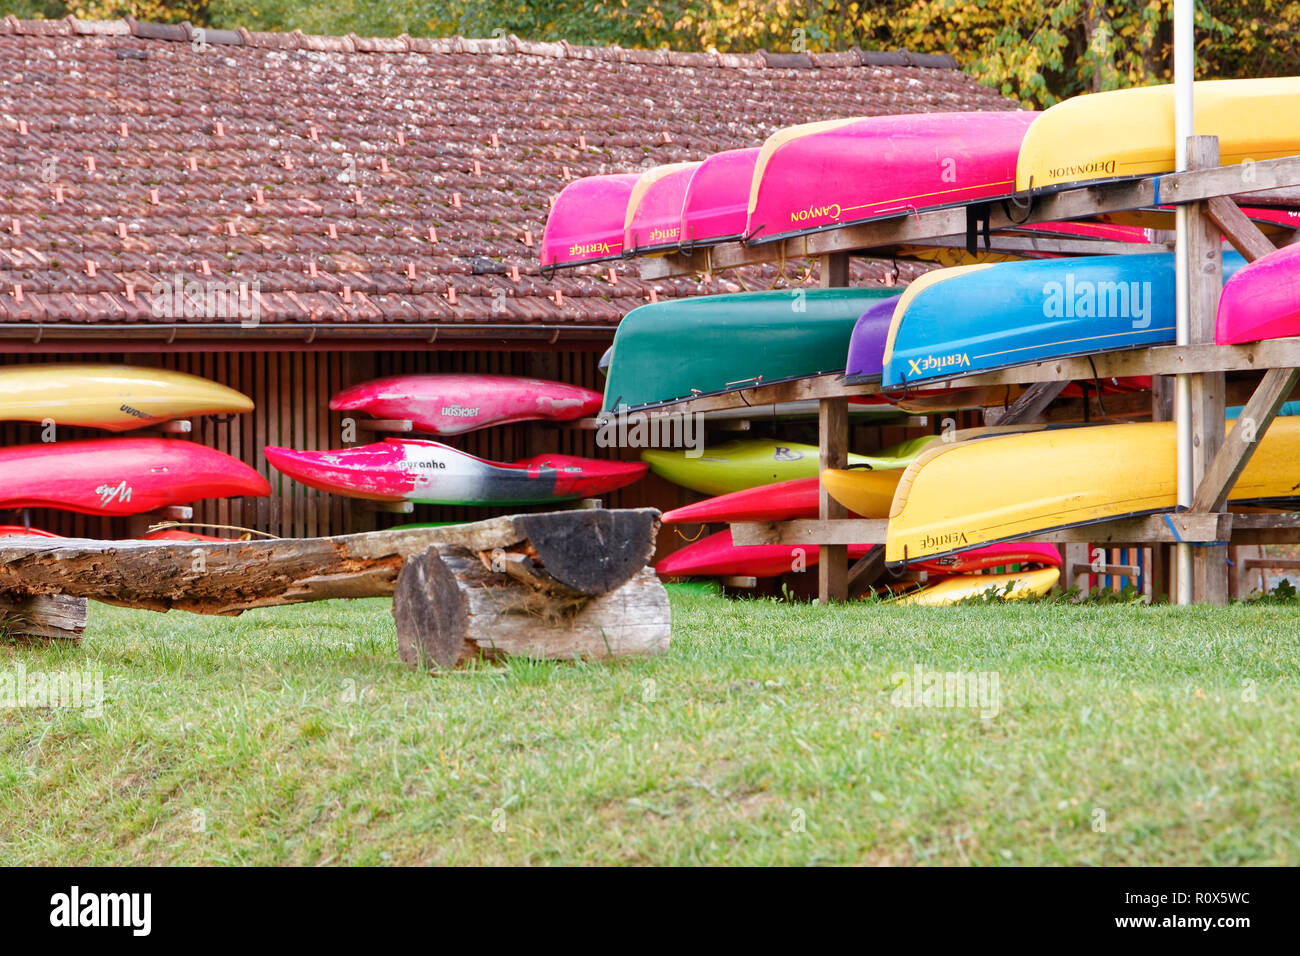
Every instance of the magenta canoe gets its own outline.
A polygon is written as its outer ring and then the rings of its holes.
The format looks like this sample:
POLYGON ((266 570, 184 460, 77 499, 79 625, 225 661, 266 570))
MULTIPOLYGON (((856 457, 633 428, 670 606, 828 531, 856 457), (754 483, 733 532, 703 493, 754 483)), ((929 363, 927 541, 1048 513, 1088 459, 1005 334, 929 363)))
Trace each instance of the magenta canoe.
POLYGON ((114 438, 35 444, 0 449, 0 508, 46 507, 96 515, 134 515, 169 506, 187 504, 201 499, 243 496, 264 497, 271 491, 268 481, 249 466, 221 452, 190 441, 154 438, 114 438))
POLYGON ((1215 342, 1222 345, 1235 344, 1300 335, 1300 245, 1291 245, 1266 255, 1242 268, 1225 283, 1217 310, 1215 342))
POLYGON ((628 201, 640 175, 634 173, 586 177, 576 180, 564 188, 556 199, 544 228, 540 248, 540 265, 545 269, 619 258, 623 251, 624 229, 628 201))
POLYGON ((764 242, 912 211, 1007 196, 1015 192, 1017 154, 1026 131, 1037 112, 975 112, 897 115, 827 121, 782 129, 767 139, 755 166, 748 206, 746 236, 750 241, 764 242))
POLYGON ((420 432, 445 436, 460 434, 489 426, 532 420, 568 421, 595 414, 602 406, 602 393, 577 386, 534 378, 469 374, 430 374, 395 376, 374 380, 342 390, 331 398, 329 408, 336 411, 359 411, 381 419, 408 419, 420 432))
POLYGON ((701 163, 681 163, 657 167, 642 174, 629 197, 625 218, 624 248, 629 256, 674 250, 680 245, 682 206, 689 181, 701 163))
POLYGON ((1150 244, 1150 235, 1144 227, 1100 222, 1085 222, 1067 221, 1065 222, 1044 222, 1017 226, 1014 230, 1072 238, 1081 238, 1138 244, 1150 244))
POLYGON ((508 464, 488 461, 432 440, 392 439, 353 448, 328 451, 302 451, 272 446, 265 447, 266 458, 277 470, 302 483, 323 491, 372 500, 408 500, 421 503, 452 505, 509 505, 536 504, 594 496, 625 486, 642 477, 649 467, 644 463, 598 460, 559 454, 546 454, 508 464))
POLYGON ((725 151, 706 158, 695 170, 687 187, 681 210, 681 245, 685 248, 737 240, 744 237, 750 189, 754 170, 761 148, 753 148, 725 151))

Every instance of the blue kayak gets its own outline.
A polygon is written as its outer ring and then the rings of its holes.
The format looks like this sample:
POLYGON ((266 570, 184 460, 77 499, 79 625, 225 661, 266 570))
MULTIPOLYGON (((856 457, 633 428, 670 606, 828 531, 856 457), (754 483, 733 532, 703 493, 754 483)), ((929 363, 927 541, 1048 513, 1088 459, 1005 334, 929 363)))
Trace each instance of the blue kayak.
MULTIPOLYGON (((896 307, 884 348, 882 383, 887 389, 1065 357, 1175 342, 1175 261, 1173 253, 1159 253, 1010 262, 957 267, 924 274, 912 283, 896 307)), ((1224 253, 1225 280, 1246 263, 1238 253, 1224 253)))

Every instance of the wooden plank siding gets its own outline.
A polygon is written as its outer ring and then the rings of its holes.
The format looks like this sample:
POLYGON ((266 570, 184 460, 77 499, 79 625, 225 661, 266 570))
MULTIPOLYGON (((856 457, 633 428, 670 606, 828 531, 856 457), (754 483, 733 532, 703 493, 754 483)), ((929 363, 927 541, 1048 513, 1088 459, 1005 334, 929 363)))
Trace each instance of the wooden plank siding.
MULTIPOLYGON (((412 349, 386 352, 331 352, 227 353, 107 354, 76 356, 76 361, 122 363, 179 370, 221 382, 252 396, 257 406, 252 413, 227 419, 211 416, 195 419, 191 438, 244 461, 269 478, 274 493, 270 499, 209 500, 194 503, 195 522, 255 529, 283 537, 338 534, 416 521, 468 521, 503 513, 506 509, 418 506, 412 515, 379 513, 359 507, 352 500, 320 492, 285 478, 268 466, 262 449, 268 444, 320 449, 343 447, 343 414, 328 411, 329 396, 350 385, 384 375, 444 372, 534 375, 603 390, 597 351, 485 351, 412 349)), ((592 457, 637 458, 637 450, 598 448, 594 431, 539 423, 524 423, 486 429, 450 439, 446 443, 486 459, 510 461, 548 451, 592 457)), ((30 525, 61 534, 100 538, 127 537, 131 532, 131 519, 80 515, 34 508, 28 514, 30 525)), ((609 507, 655 507, 665 511, 703 497, 652 475, 605 498, 609 507)), ((851 429, 851 449, 866 452, 939 428, 939 418, 931 418, 927 429, 855 424, 851 429)), ((0 442, 4 447, 41 441, 39 424, 0 422, 0 442)), ((816 421, 772 426, 777 437, 816 445, 816 421)), ((667 528, 660 536, 660 557, 682 545, 699 530, 684 527, 685 536, 667 528)), ((69 361, 65 355, 0 355, 0 364, 69 361)), ((60 428, 59 440, 108 437, 110 433, 87 429, 60 428)), ((979 424, 978 412, 952 414, 959 428, 979 424)), ((0 510, 0 524, 22 524, 21 513, 0 510)), ((374 433, 357 431, 357 442, 371 441, 374 433)), ((725 441, 732 433, 712 432, 711 441, 725 441)), ((551 510, 552 505, 514 510, 551 510)), ((195 527, 199 531, 221 533, 210 527, 195 527)))

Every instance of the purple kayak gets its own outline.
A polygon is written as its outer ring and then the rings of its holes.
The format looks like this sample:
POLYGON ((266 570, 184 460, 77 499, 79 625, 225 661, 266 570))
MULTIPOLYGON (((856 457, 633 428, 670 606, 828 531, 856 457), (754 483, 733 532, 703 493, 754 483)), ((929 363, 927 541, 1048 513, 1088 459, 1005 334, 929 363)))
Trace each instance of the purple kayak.
POLYGON ((878 383, 882 378, 884 348, 895 309, 902 295, 882 300, 866 310, 857 320, 850 339, 845 375, 845 384, 878 383))
POLYGON ((761 149, 756 147, 721 152, 706 158, 696 169, 687 187, 681 210, 681 244, 685 247, 716 244, 721 242, 738 240, 744 235, 752 176, 761 149))
POLYGON ((641 174, 634 173, 586 177, 576 180, 564 188, 557 198, 544 227, 540 248, 540 264, 544 269, 560 266, 571 266, 617 258, 622 255, 628 201, 641 174))
POLYGON ((678 247, 681 234, 682 206, 688 183, 701 163, 681 163, 656 167, 642 174, 633 189, 626 208, 624 246, 629 254, 643 254, 673 250, 678 247))
POLYGON ((1235 344, 1300 335, 1300 245, 1291 245, 1266 255, 1242 268, 1225 283, 1217 311, 1215 342, 1222 345, 1235 344))

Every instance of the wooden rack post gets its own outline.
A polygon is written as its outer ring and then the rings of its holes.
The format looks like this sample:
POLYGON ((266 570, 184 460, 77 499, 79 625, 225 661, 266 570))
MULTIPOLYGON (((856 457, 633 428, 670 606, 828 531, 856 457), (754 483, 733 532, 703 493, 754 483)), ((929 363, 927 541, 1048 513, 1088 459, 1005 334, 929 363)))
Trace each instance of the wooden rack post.
MULTIPOLYGON (((819 471, 829 468, 845 468, 848 462, 848 424, 847 397, 823 398, 819 404, 819 471)), ((843 602, 848 599, 848 550, 845 544, 819 545, 818 582, 819 600, 824 604, 832 601, 843 602)), ((847 287, 849 280, 849 257, 845 252, 825 256, 822 261, 820 283, 823 288, 847 287)), ((819 483, 819 519, 826 520, 847 518, 847 509, 828 495, 824 486, 819 483)))

